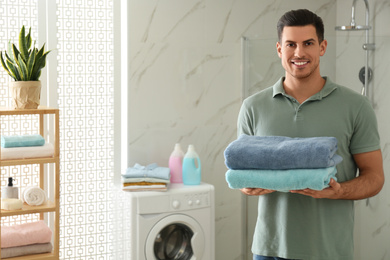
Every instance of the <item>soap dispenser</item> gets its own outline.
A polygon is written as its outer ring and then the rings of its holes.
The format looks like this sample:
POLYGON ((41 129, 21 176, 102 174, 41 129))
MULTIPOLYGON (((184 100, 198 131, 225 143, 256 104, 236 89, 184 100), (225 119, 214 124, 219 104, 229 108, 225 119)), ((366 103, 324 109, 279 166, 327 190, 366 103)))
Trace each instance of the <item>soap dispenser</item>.
POLYGON ((2 198, 12 198, 19 199, 19 194, 18 187, 13 187, 13 179, 14 178, 10 177, 8 179, 8 185, 2 188, 2 198))
POLYGON ((199 185, 201 182, 201 163, 198 154, 197 154, 193 145, 189 145, 188 150, 183 159, 183 183, 186 185, 199 185))

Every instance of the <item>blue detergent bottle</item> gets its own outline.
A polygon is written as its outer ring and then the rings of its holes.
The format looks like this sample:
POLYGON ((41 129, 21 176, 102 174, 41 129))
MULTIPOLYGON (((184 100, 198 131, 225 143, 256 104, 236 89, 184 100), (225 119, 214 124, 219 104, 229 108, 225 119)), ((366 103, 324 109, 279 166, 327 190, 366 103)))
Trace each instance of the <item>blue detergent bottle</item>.
POLYGON ((183 160, 183 168, 182 172, 183 176, 183 184, 188 185, 200 185, 201 181, 201 163, 198 155, 195 150, 193 145, 189 145, 187 152, 184 157, 183 160))

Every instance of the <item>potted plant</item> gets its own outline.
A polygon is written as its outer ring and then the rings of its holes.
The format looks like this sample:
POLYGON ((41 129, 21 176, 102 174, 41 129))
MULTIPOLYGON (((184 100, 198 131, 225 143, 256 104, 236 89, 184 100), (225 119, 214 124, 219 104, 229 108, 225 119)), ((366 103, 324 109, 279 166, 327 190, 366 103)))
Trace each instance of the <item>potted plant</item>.
POLYGON ((50 51, 45 52, 45 43, 39 50, 35 46, 35 42, 32 46, 31 29, 30 27, 28 34, 25 36, 25 28, 24 25, 21 29, 19 36, 19 49, 9 41, 8 46, 8 53, 6 50, 3 58, 3 52, 0 52, 1 62, 3 67, 14 80, 9 83, 13 107, 21 109, 34 109, 38 107, 40 103, 41 82, 39 80, 42 70, 46 64, 46 57, 50 51))

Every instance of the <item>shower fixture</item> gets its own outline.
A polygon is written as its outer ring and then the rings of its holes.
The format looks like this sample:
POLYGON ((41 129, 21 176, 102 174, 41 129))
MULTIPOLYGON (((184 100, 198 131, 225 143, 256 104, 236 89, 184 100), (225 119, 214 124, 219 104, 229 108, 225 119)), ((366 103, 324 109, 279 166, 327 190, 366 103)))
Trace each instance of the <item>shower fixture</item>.
POLYGON ((372 28, 369 24, 369 7, 368 0, 364 0, 365 5, 366 9, 365 14, 365 25, 356 25, 355 18, 355 14, 356 2, 359 0, 353 0, 352 7, 352 12, 351 21, 350 25, 344 26, 336 26, 334 30, 341 31, 365 31, 365 42, 362 47, 365 51, 365 65, 359 72, 359 78, 363 84, 362 95, 368 96, 368 85, 373 73, 372 72, 371 68, 369 68, 368 63, 369 55, 369 51, 375 49, 375 44, 369 42, 369 30, 372 28), (364 78, 364 81, 361 80, 364 78))

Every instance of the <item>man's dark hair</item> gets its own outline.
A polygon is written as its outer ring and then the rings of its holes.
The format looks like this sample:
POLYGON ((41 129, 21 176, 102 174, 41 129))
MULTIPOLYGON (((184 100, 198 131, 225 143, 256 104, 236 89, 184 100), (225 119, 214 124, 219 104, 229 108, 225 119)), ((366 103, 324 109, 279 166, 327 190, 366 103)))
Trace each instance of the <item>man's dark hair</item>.
POLYGON ((301 26, 312 25, 315 27, 319 42, 320 44, 324 39, 324 27, 322 19, 314 13, 306 9, 300 9, 296 10, 292 10, 284 14, 279 20, 277 24, 277 30, 279 41, 281 41, 282 33, 285 26, 301 26))

